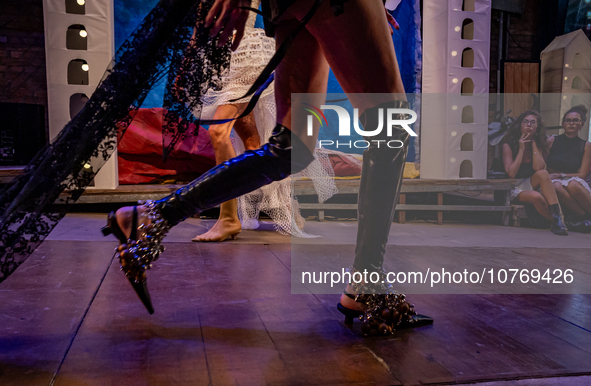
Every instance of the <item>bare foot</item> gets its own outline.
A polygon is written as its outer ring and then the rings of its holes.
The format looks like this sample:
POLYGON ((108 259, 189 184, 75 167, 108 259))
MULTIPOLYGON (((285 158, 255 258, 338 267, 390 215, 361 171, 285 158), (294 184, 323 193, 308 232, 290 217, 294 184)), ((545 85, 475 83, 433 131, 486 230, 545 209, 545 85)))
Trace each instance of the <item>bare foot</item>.
POLYGON ((242 228, 237 213, 237 200, 235 199, 222 203, 220 207, 220 215, 218 220, 209 231, 192 239, 195 242, 218 242, 226 240, 229 236, 232 240, 239 234, 242 228))
MULTIPOLYGON (((365 310, 365 306, 362 302, 357 302, 353 299, 342 293, 341 297, 340 302, 343 307, 347 308, 352 310, 363 311, 365 310)), ((346 292, 350 294, 355 295, 354 290, 351 285, 347 285, 346 292)))
POLYGON ((241 229, 241 225, 239 220, 229 219, 222 219, 220 218, 209 231, 192 239, 192 241, 197 242, 220 242, 225 240, 228 238, 234 239, 240 233, 241 229))

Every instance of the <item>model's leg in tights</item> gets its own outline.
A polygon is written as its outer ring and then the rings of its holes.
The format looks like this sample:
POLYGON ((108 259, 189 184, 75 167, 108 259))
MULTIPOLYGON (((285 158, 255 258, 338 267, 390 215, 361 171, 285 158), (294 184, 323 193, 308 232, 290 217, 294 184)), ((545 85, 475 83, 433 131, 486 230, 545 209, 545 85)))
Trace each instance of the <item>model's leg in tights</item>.
MULTIPOLYGON (((383 6, 380 1, 355 0, 345 3, 345 13, 335 18, 327 2, 309 22, 307 30, 321 48, 327 61, 344 90, 348 94, 353 105, 363 112, 379 104, 397 99, 406 99, 383 6), (386 93, 380 99, 354 93, 386 93)), ((406 156, 406 149, 383 149, 369 148, 364 155, 364 164, 359 196, 359 224, 354 268, 361 271, 366 269, 370 272, 381 268, 388 236, 396 203, 406 156)), ((291 120, 291 92, 310 92, 310 83, 302 85, 298 82, 302 68, 298 66, 299 53, 295 49, 291 52, 293 59, 284 61, 276 73, 281 82, 277 88, 278 120, 288 126, 291 120)), ((284 18, 295 17, 300 19, 310 7, 311 2, 301 1, 296 3, 284 18)), ((363 304, 343 295, 340 304, 351 309, 363 310, 363 304)), ((278 43, 291 31, 286 23, 276 30, 278 43)), ((304 137, 305 122, 298 122, 291 128, 299 137, 304 137)), ((378 114, 370 109, 366 120, 369 128, 375 127, 370 112, 378 114)), ((401 141, 406 142, 407 133, 399 133, 401 141)), ((348 286, 346 292, 354 293, 353 287, 348 286)))
MULTIPOLYGON (((214 151, 216 162, 216 166, 236 156, 235 152, 230 139, 230 135, 233 127, 242 140, 246 150, 254 150, 260 146, 260 140, 254 118, 254 112, 247 116, 238 120, 217 125, 210 125, 209 132, 214 151)), ((234 239, 237 234, 241 232, 241 225, 237 213, 237 198, 220 204, 220 214, 218 219, 212 228, 205 233, 197 236, 192 241, 214 242, 223 241, 228 238, 234 239)), ((233 118, 240 115, 246 107, 246 103, 231 105, 221 105, 217 108, 213 118, 221 120, 233 118)))

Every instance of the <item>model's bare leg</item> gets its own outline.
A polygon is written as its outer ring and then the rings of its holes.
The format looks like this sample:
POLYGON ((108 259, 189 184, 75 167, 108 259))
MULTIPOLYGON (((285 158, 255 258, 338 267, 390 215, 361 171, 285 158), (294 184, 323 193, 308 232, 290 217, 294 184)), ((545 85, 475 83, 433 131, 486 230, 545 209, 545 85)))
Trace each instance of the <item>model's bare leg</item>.
MULTIPOLYGON (((368 108, 393 99, 405 99, 404 89, 382 2, 378 0, 351 0, 345 3, 345 13, 335 17, 328 1, 324 3, 307 25, 305 41, 315 43, 312 60, 307 64, 308 52, 305 45, 300 51, 294 47, 282 64, 287 63, 276 76, 287 83, 275 86, 277 91, 287 91, 282 95, 276 94, 278 112, 278 122, 290 128, 291 123, 291 93, 306 93, 325 92, 327 79, 323 71, 309 73, 322 61, 326 61, 334 73, 343 89, 348 95, 354 107, 359 109, 360 114, 368 108), (385 95, 371 97, 362 93, 384 93, 385 95), (316 57, 318 52, 316 46, 321 50, 322 59, 316 57), (307 72, 303 78, 297 77, 307 72)), ((313 1, 297 1, 282 18, 303 18, 312 5, 313 1)), ((291 128, 298 137, 305 139, 306 124, 303 122, 291 128)), ((289 30, 281 29, 276 36, 278 45, 284 39, 289 30)))
MULTIPOLYGON (((311 101, 312 104, 319 105, 325 103, 325 95, 327 88, 329 72, 329 66, 317 41, 307 30, 302 30, 296 38, 286 56, 276 69, 275 84, 275 95, 277 110, 277 122, 288 128, 302 140, 311 151, 315 149, 318 132, 318 126, 314 127, 314 136, 306 136, 306 123, 303 119, 300 123, 296 118, 292 126, 291 105, 291 93, 312 93, 317 94, 317 101, 311 101)), ((293 18, 278 24, 276 31, 276 43, 279 47, 283 42, 300 23, 293 18)))
MULTIPOLYGON (((260 140, 255 126, 253 131, 249 126, 254 125, 254 118, 252 113, 241 119, 223 124, 209 126, 209 133, 213 147, 217 165, 236 156, 235 152, 230 139, 232 127, 242 134, 241 137, 245 145, 246 150, 259 148, 260 140)), ((193 238, 192 241, 203 242, 218 242, 226 240, 228 238, 234 239, 240 232, 242 228, 237 213, 237 198, 220 204, 220 214, 218 219, 211 229, 204 233, 193 238)), ((222 105, 218 107, 214 115, 214 119, 226 119, 233 118, 239 115, 245 110, 246 103, 233 105, 222 105)))
POLYGON ((242 141, 244 145, 245 150, 254 150, 260 147, 261 143, 262 142, 257 128, 255 119, 254 112, 252 112, 244 117, 240 119, 235 121, 234 125, 234 129, 236 133, 242 141))

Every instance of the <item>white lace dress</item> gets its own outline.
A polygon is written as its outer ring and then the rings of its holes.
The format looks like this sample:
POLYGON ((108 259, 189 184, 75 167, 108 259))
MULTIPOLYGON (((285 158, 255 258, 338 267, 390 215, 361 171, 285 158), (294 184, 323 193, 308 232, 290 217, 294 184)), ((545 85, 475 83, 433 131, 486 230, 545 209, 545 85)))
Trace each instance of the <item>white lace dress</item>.
MULTIPOLYGON (((238 198, 238 213, 243 229, 255 229, 259 227, 258 217, 260 212, 267 214, 274 222, 276 230, 280 233, 300 237, 317 237, 303 231, 294 220, 300 214, 297 202, 292 193, 292 181, 302 177, 310 178, 313 182, 320 202, 324 202, 338 191, 334 183, 334 173, 327 155, 315 151, 315 160, 303 171, 289 178, 265 186, 255 191, 238 198)), ((223 76, 221 90, 211 90, 206 94, 201 115, 202 119, 211 119, 219 105, 248 102, 251 98, 246 98, 233 102, 228 102, 244 95, 260 74, 275 52, 275 40, 267 37, 262 29, 255 28, 256 13, 251 13, 246 24, 244 35, 239 47, 232 55, 229 68, 223 76)), ((262 94, 254 110, 255 121, 262 143, 267 142, 276 124, 276 108, 274 96, 274 81, 262 94)), ((245 150, 242 142, 233 131, 231 138, 236 153, 241 155, 245 150)), ((251 7, 257 8, 260 1, 254 0, 251 7)))

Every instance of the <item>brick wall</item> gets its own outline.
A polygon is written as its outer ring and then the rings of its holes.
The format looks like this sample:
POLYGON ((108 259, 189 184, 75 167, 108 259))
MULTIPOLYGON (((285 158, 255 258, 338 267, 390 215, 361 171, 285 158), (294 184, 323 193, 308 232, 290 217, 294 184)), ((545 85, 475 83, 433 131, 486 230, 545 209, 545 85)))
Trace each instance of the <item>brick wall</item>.
MULTIPOLYGON (((39 104, 45 106, 46 116, 47 117, 47 89, 42 0, 2 0, 0 16, 0 102, 39 104)), ((46 119, 46 133, 47 129, 47 118, 46 119)))

